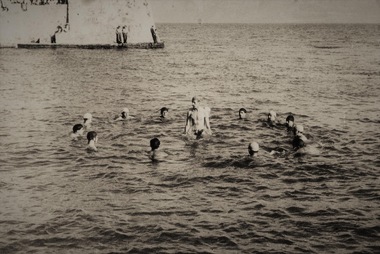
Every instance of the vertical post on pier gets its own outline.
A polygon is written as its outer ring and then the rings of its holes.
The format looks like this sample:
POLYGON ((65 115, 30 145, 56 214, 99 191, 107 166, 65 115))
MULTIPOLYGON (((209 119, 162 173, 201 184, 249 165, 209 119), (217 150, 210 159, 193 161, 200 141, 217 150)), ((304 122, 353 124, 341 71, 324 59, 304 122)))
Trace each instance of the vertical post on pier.
POLYGON ((69 0, 67 0, 66 5, 67 3, 67 10, 66 21, 67 25, 69 22, 69 0))

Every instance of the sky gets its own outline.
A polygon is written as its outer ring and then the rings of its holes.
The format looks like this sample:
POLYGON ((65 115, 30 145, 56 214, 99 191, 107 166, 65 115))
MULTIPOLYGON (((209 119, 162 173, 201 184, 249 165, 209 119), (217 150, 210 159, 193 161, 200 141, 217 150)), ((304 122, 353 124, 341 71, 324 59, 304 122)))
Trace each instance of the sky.
POLYGON ((199 22, 208 23, 380 23, 380 0, 149 0, 152 9, 155 22, 160 23, 195 23, 199 22))

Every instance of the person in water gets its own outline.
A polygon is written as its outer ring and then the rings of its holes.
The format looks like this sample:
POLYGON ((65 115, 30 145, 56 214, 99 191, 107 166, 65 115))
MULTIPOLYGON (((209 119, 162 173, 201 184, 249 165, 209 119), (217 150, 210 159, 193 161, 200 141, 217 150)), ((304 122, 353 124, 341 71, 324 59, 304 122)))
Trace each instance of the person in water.
POLYGON ((91 113, 85 113, 83 117, 84 122, 83 124, 85 129, 88 130, 91 126, 92 121, 92 117, 91 113))
POLYGON ((160 110, 160 118, 163 119, 167 117, 169 109, 166 107, 162 107, 160 110))
POLYGON ((295 126, 294 122, 295 120, 293 115, 288 115, 286 119, 286 121, 285 125, 287 128, 287 132, 293 132, 293 134, 295 130, 295 126))
POLYGON ((192 101, 192 108, 190 108, 187 114, 186 121, 185 130, 185 134, 189 134, 193 135, 197 139, 201 138, 205 133, 211 135, 212 133, 210 126, 209 118, 211 109, 207 107, 205 108, 200 106, 199 104, 200 100, 193 96, 192 101))
POLYGON ((246 114, 247 112, 245 108, 240 108, 238 114, 239 112, 239 119, 246 119, 246 114))
POLYGON ((296 128, 295 119, 293 115, 291 114, 287 116, 286 121, 284 125, 288 134, 295 136, 296 134, 296 128))
POLYGON ((267 121, 270 126, 272 126, 276 125, 277 121, 277 116, 275 111, 271 110, 268 115, 267 120, 267 121))
POLYGON ((307 141, 307 139, 305 135, 304 134, 304 127, 301 125, 296 125, 294 129, 294 133, 295 137, 299 137, 301 139, 305 142, 307 141))
POLYGON ((120 117, 119 115, 116 119, 115 117, 115 121, 123 121, 128 120, 133 118, 135 117, 130 116, 129 113, 129 109, 127 108, 123 108, 122 113, 121 111, 120 117))
POLYGON ((73 127, 73 132, 71 133, 71 137, 74 141, 75 140, 82 136, 84 132, 84 128, 82 124, 75 124, 73 127))
POLYGON ((253 142, 249 143, 248 149, 249 155, 253 157, 257 157, 258 156, 259 148, 259 144, 256 142, 253 142))
POLYGON ((97 133, 95 131, 91 131, 87 133, 88 146, 87 149, 93 151, 97 151, 97 149, 95 145, 96 144, 98 140, 97 133))
POLYGON ((311 141, 307 139, 303 132, 304 130, 303 126, 301 125, 297 125, 296 128, 296 132, 295 136, 292 141, 293 149, 295 152, 295 154, 302 155, 306 154, 313 155, 319 155, 320 153, 319 147, 321 146, 321 145, 311 141))
POLYGON ((301 149, 305 147, 305 143, 300 136, 295 136, 292 143, 293 147, 294 152, 295 151, 299 151, 300 153, 300 149, 301 149))
POLYGON ((150 140, 150 144, 151 150, 149 153, 149 158, 153 161, 157 161, 162 160, 169 155, 166 152, 162 151, 159 150, 160 145, 160 141, 158 138, 154 138, 150 140))

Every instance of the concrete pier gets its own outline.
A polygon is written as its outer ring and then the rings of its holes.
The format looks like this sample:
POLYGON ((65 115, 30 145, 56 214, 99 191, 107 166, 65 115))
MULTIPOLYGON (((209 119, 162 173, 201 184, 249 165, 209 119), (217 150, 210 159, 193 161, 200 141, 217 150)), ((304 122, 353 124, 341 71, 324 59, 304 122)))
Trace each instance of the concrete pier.
POLYGON ((27 0, 21 4, 10 0, 2 0, 2 10, 0 10, 0 47, 35 48, 105 48, 164 48, 164 44, 157 35, 157 43, 154 43, 151 32, 151 28, 155 26, 153 18, 153 14, 147 0, 73 0, 69 0, 67 4, 58 4, 51 0, 49 4, 40 5, 32 4, 27 0))
POLYGON ((52 48, 50 49, 63 48, 67 48, 90 49, 157 49, 164 48, 164 42, 161 42, 157 43, 139 43, 117 44, 45 44, 33 43, 17 44, 17 48, 35 49, 52 48))

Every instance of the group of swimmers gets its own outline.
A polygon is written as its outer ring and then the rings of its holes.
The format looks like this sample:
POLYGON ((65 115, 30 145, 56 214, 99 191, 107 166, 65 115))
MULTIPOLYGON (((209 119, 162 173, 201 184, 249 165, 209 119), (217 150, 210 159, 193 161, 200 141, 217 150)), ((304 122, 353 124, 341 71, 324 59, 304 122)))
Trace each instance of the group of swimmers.
MULTIPOLYGON (((92 114, 90 113, 86 113, 83 117, 83 124, 75 124, 73 127, 73 131, 71 134, 71 139, 76 140, 83 135, 85 131, 90 129, 91 128, 92 118, 92 114)), ((95 145, 98 141, 97 132, 93 131, 89 131, 87 134, 88 145, 87 150, 97 151, 97 149, 95 145)))
MULTIPOLYGON (((278 121, 276 112, 272 110, 268 114, 267 119, 267 123, 269 127, 274 127, 285 126, 288 133, 293 136, 292 143, 293 151, 303 152, 302 148, 303 149, 308 139, 304 134, 304 127, 301 125, 296 125, 294 115, 290 114, 288 115, 284 124, 282 124, 278 121)), ((257 156, 259 149, 259 144, 254 141, 248 144, 248 151, 250 156, 257 156)), ((239 111, 239 119, 245 119, 247 111, 243 107, 239 111)), ((271 155, 279 152, 274 149, 270 151, 271 155)))
MULTIPOLYGON (((211 109, 206 106, 204 107, 200 105, 200 100, 196 97, 192 97, 192 106, 187 113, 186 122, 184 130, 184 134, 190 138, 196 140, 212 134, 209 117, 210 118, 211 109)), ((288 115, 284 124, 279 123, 276 112, 270 110, 266 122, 270 127, 281 126, 285 126, 288 133, 290 133, 293 137, 292 142, 293 150, 297 151, 305 146, 307 139, 303 133, 304 129, 302 125, 296 125, 293 114, 288 115)), ((73 127, 73 131, 70 136, 75 140, 84 134, 85 131, 90 129, 92 121, 92 116, 90 113, 86 113, 83 117, 83 124, 75 124, 73 127)), ((153 160, 158 160, 167 156, 166 152, 159 151, 160 141, 158 138, 152 138, 150 142, 151 151, 149 153, 149 157, 153 160)), ((96 144, 98 140, 97 133, 94 131, 88 131, 87 135, 88 145, 87 149, 93 151, 97 151, 96 144)), ((258 155, 260 147, 256 141, 251 141, 248 146, 248 151, 249 155, 254 157, 258 155)), ((124 108, 120 114, 113 121, 124 121, 135 118, 129 114, 129 108, 124 108)), ((160 118, 163 119, 167 117, 169 110, 166 106, 160 109, 160 118)), ((247 110, 242 107, 239 111, 239 119, 246 119, 247 110)), ((277 153, 273 149, 270 153, 277 153)))

